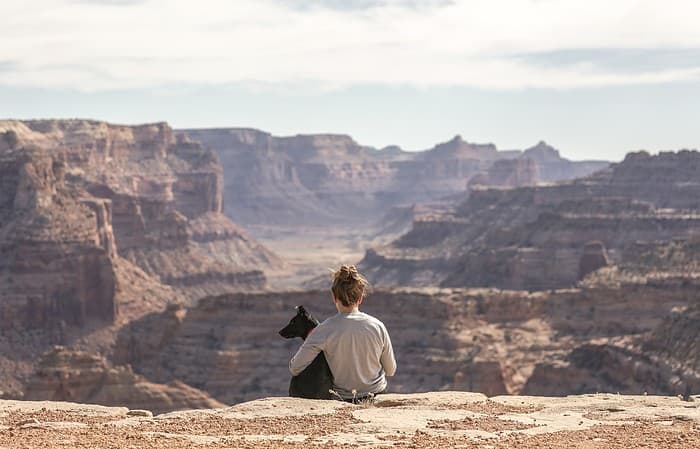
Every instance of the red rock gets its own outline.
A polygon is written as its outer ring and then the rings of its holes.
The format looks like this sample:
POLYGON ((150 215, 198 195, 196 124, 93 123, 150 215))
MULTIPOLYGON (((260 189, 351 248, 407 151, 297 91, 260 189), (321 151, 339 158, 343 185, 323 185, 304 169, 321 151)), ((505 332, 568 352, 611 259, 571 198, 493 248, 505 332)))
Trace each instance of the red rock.
MULTIPOLYGON (((123 126, 85 120, 0 121, 0 129, 11 133, 13 146, 18 148, 33 145, 42 149, 40 158, 26 151, 19 162, 12 162, 19 152, 4 153, 9 165, 15 164, 16 175, 6 181, 8 194, 14 191, 14 208, 4 211, 10 215, 25 209, 49 208, 57 195, 57 185, 63 189, 60 196, 85 205, 94 212, 97 230, 89 230, 91 240, 104 249, 109 259, 118 254, 164 282, 172 283, 194 299, 201 294, 265 287, 265 278, 262 270, 282 263, 275 255, 237 229, 222 213, 223 191, 222 168, 215 154, 181 136, 176 138, 165 123, 135 126, 123 126), (197 227, 197 235, 218 235, 215 248, 192 239, 191 222, 197 227)), ((85 213, 76 211, 67 221, 76 221, 66 226, 85 226, 82 219, 85 213)), ((58 214, 62 205, 53 209, 58 214)))
POLYGON ((682 151, 677 153, 662 153, 657 156, 631 156, 605 170, 573 182, 512 188, 486 188, 474 185, 467 198, 450 209, 426 217, 416 216, 412 230, 391 243, 368 251, 360 267, 375 283, 388 286, 407 285, 440 285, 446 287, 491 287, 534 290, 572 287, 593 272, 610 265, 628 266, 637 264, 637 258, 627 256, 626 248, 638 242, 667 242, 692 239, 700 222, 700 185, 696 181, 700 171, 700 153, 682 151))
MULTIPOLYGON (((658 326, 667 309, 687 302, 695 293, 695 288, 658 289, 647 285, 615 289, 599 288, 533 293, 487 289, 451 289, 374 290, 363 303, 362 310, 379 318, 385 323, 392 339, 398 363, 397 373, 389 382, 391 392, 416 392, 438 390, 472 390, 492 395, 536 390, 541 394, 564 394, 582 391, 581 384, 594 385, 600 377, 595 369, 583 366, 595 362, 595 357, 581 358, 585 363, 579 364, 569 361, 556 370, 550 369, 557 360, 579 360, 570 354, 583 353, 582 345, 593 347, 611 339, 629 338, 647 333, 658 326)), ((171 307, 165 312, 148 315, 121 329, 115 348, 114 363, 132 365, 137 372, 156 382, 181 381, 207 392, 218 400, 229 403, 272 395, 286 395, 289 381, 288 361, 301 343, 282 339, 275 332, 288 321, 296 305, 303 304, 321 319, 336 313, 326 290, 226 295, 205 298, 195 307, 171 307)), ((643 377, 641 369, 633 386, 668 392, 672 378, 643 377)), ((625 370, 616 368, 610 367, 624 377, 625 370)))
POLYGON ((132 372, 131 367, 113 367, 101 356, 78 351, 72 351, 59 346, 45 353, 37 365, 37 370, 28 383, 24 397, 25 400, 41 400, 78 402, 114 406, 123 406, 134 409, 144 409, 157 413, 179 409, 210 408, 225 407, 222 403, 216 401, 205 393, 180 382, 173 382, 166 385, 153 383, 132 372))
POLYGON ((91 120, 0 120, 0 349, 0 389, 18 397, 38 355, 50 344, 60 342, 108 354, 116 328, 124 322, 164 308, 171 301, 194 301, 198 296, 266 287, 264 270, 282 262, 276 256, 238 228, 222 212, 222 168, 215 154, 184 138, 176 138, 167 123, 125 127, 91 120))

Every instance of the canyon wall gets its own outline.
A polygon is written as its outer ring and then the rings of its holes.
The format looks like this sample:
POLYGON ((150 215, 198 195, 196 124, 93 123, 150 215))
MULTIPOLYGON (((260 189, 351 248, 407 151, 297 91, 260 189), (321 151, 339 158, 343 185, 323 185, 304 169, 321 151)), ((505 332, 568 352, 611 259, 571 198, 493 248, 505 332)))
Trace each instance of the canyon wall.
POLYGON ((135 409, 145 409, 157 413, 182 409, 223 407, 224 405, 214 400, 205 393, 179 382, 174 382, 166 385, 153 383, 136 374, 128 367, 113 367, 100 355, 71 350, 61 347, 55 347, 42 356, 32 377, 29 381, 23 399, 30 401, 62 401, 109 405, 118 405, 135 409))
POLYGON ((222 213, 223 192, 222 169, 216 155, 198 144, 174 135, 170 127, 164 123, 125 127, 92 120, 1 120, 0 125, 0 391, 12 397, 19 397, 39 355, 54 343, 75 344, 107 353, 116 328, 125 322, 164 308, 169 302, 191 302, 201 296, 241 290, 258 290, 267 287, 263 270, 281 265, 279 258, 249 236, 222 213))
POLYGON ((89 317, 112 323, 118 311, 118 306, 114 299, 117 287, 117 278, 112 261, 116 254, 115 241, 110 222, 111 214, 110 205, 98 199, 90 199, 72 195, 65 181, 65 164, 55 160, 44 150, 36 148, 3 151, 0 155, 0 176, 2 183, 0 194, 0 308, 2 315, 0 330, 50 327, 61 321, 69 324, 82 325, 89 317))
POLYGON ((64 219, 79 227, 96 220, 99 243, 107 257, 119 256, 133 263, 162 282, 176 286, 191 297, 239 289, 258 289, 264 287, 265 279, 262 270, 281 263, 275 255, 256 242, 223 215, 223 172, 216 154, 181 136, 176 137, 166 123, 134 126, 124 126, 86 120, 0 121, 0 132, 4 137, 4 155, 10 170, 18 172, 4 180, 4 214, 9 217, 26 204, 48 207, 58 184, 65 186, 65 194, 92 211, 95 216, 82 220, 87 213, 76 212, 74 217, 64 219), (12 162, 20 152, 30 159, 29 168, 40 164, 43 171, 33 174, 12 162), (43 155, 36 162, 21 148, 34 148, 43 155), (27 183, 49 183, 30 192, 27 183), (14 206, 8 201, 16 190, 14 206), (53 171, 61 170, 57 181, 53 171))
POLYGON ((539 180, 568 179, 590 173, 607 166, 605 162, 572 162, 564 159, 551 147, 521 151, 500 151, 492 144, 477 144, 466 142, 459 136, 425 151, 408 152, 394 146, 379 150, 357 144, 350 136, 331 134, 299 135, 287 137, 277 137, 265 132, 252 129, 229 128, 225 129, 196 129, 182 130, 192 139, 201 142, 217 152, 225 171, 225 212, 241 224, 269 226, 371 225, 391 207, 406 206, 465 192, 469 181, 476 176, 484 183, 499 185, 525 185, 539 180), (498 161, 524 159, 532 162, 509 164, 498 161))
MULTIPOLYGON (((622 388, 613 379, 606 383, 582 368, 565 384, 566 377, 557 372, 544 379, 540 374, 544 366, 566 363, 573 353, 582 353, 588 345, 627 342, 623 347, 632 347, 631 340, 642 338, 658 327, 670 309, 686 305, 695 295, 696 287, 674 288, 627 283, 624 287, 602 287, 534 293, 488 289, 432 289, 374 290, 363 304, 363 310, 381 319, 387 326, 395 349, 398 365, 397 375, 388 380, 391 392, 415 392, 437 390, 476 391, 491 395, 547 389, 547 394, 617 391, 640 395, 643 391, 668 394, 676 392, 679 372, 649 364, 646 377, 640 376, 622 388), (560 376, 558 390, 551 381, 555 374, 560 376)), ((294 307, 302 304, 321 320, 335 313, 328 291, 292 291, 277 293, 225 295, 205 298, 191 308, 173 306, 164 312, 148 315, 123 328, 118 338, 114 354, 114 364, 131 364, 136 372, 155 382, 180 381, 206 392, 221 402, 230 403, 268 395, 286 395, 289 381, 288 362, 302 341, 282 339, 277 333, 294 315, 294 307)), ((696 328, 685 340, 698 337, 696 328)))
MULTIPOLYGON (((588 177, 564 183, 513 188, 491 188, 474 185, 467 198, 449 210, 416 218, 412 230, 390 244, 371 248, 360 265, 375 283, 383 285, 440 285, 448 287, 494 287, 514 289, 541 290, 574 286, 593 271, 609 265, 626 266, 638 262, 626 249, 639 243, 685 241, 695 238, 700 220, 699 188, 700 156, 697 152, 683 151, 653 156, 643 153, 630 154, 622 162, 588 177)), ((651 261, 647 268, 655 269, 651 261)))
POLYGON ((328 290, 267 292, 263 270, 277 270, 283 262, 223 214, 257 225, 284 226, 375 223, 386 232, 400 233, 411 219, 412 229, 390 244, 381 244, 368 251, 360 268, 376 287, 362 307, 385 322, 394 341, 400 370, 390 382, 390 391, 469 390, 492 395, 521 393, 556 395, 599 391, 686 395, 699 389, 697 288, 699 275, 700 157, 697 152, 628 155, 625 161, 577 180, 554 184, 534 184, 589 173, 602 165, 571 163, 543 142, 528 150, 504 152, 489 144, 470 144, 458 137, 424 152, 409 153, 395 147, 379 150, 359 145, 347 136, 320 135, 279 138, 254 130, 192 130, 177 135, 165 124, 123 126, 83 120, 0 121, 0 387, 4 396, 92 401, 162 410, 185 407, 208 407, 271 395, 286 395, 289 379, 287 362, 301 342, 285 340, 276 335, 302 303, 321 319, 335 313, 328 290), (70 349, 44 350, 59 342, 70 349))

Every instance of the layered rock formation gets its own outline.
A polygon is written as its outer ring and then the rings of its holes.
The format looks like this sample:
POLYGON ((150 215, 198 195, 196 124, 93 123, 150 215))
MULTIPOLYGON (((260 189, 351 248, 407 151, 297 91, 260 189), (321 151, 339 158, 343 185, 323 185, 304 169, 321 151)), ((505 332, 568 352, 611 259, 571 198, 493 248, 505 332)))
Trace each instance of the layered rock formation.
POLYGON ((62 321, 69 324, 83 325, 90 317, 112 323, 119 309, 115 299, 117 288, 117 275, 112 261, 116 254, 115 241, 111 226, 111 212, 110 205, 98 199, 80 197, 72 193, 64 180, 66 167, 64 163, 54 160, 45 150, 35 148, 6 150, 0 154, 0 167, 2 182, 0 193, 0 308, 2 315, 0 330, 35 328, 45 328, 62 321))
POLYGON ((164 308, 168 302, 189 301, 207 294, 265 288, 266 280, 262 270, 278 265, 281 261, 222 214, 222 169, 215 154, 183 138, 176 138, 166 124, 124 126, 85 120, 48 120, 22 121, 0 120, 0 375, 0 390, 13 397, 19 396, 38 356, 52 344, 59 343, 108 352, 115 328, 124 322, 164 308))
MULTIPOLYGON (((652 334, 644 343, 645 350, 669 359, 673 365, 686 369, 690 372, 694 371, 698 379, 700 379, 700 303, 696 300, 694 304, 672 311, 662 324, 656 328, 652 334)), ((698 390, 699 385, 692 390, 698 390)))
MULTIPOLYGON (((376 284, 467 286, 493 286, 537 290, 581 286, 586 297, 599 296, 601 301, 622 307, 616 325, 630 331, 587 332, 584 339, 575 327, 557 333, 557 341, 568 340, 558 351, 540 353, 528 372, 520 370, 518 391, 524 394, 558 395, 600 391, 690 395, 700 390, 698 304, 693 292, 700 278, 700 248, 698 244, 698 188, 700 153, 684 151, 653 156, 646 153, 629 154, 623 162, 587 178, 563 184, 517 188, 474 188, 469 198, 447 213, 437 213, 417 219, 412 230, 390 245, 366 252, 365 271, 376 284), (648 297, 645 301, 655 301, 668 294, 681 296, 676 307, 671 301, 646 318, 639 315, 640 302, 632 298, 648 297)), ((573 300, 565 313, 569 324, 593 320, 601 324, 600 306, 573 300)), ((540 318, 553 323, 546 312, 540 318)))
POLYGON ((322 318, 334 312, 324 280, 324 291, 231 293, 238 290, 259 290, 266 284, 261 269, 278 268, 280 261, 222 213, 225 189, 228 213, 257 224, 322 225, 340 220, 348 224, 379 222, 369 233, 380 244, 387 235, 401 233, 412 219, 412 229, 394 242, 368 250, 362 268, 374 285, 422 286, 412 289, 374 291, 362 308, 385 321, 395 343, 400 370, 390 382, 392 391, 470 390, 487 394, 528 393, 555 395, 598 391, 688 395, 700 388, 696 291, 700 274, 697 228, 700 211, 700 156, 693 152, 630 155, 621 163, 580 180, 560 184, 532 185, 535 181, 560 179, 600 167, 563 162, 556 151, 542 143, 524 152, 500 152, 492 145, 469 144, 458 137, 421 154, 361 147, 345 136, 324 135, 278 138, 252 130, 189 131, 218 150, 228 173, 225 183, 216 155, 162 124, 129 127, 72 120, 66 121, 0 121, 0 380, 5 396, 55 398, 113 403, 120 397, 133 399, 130 407, 157 409, 207 406, 287 393, 289 377, 286 363, 301 342, 283 340, 276 334, 300 303, 322 318), (73 348, 48 354, 29 383, 35 356, 57 341, 73 348), (458 194, 462 201, 449 207, 444 197, 458 194), (191 299, 208 295, 196 304, 191 299))
POLYGON ((538 180, 546 182, 554 182, 584 177, 588 175, 604 168, 600 161, 570 161, 562 158, 558 150, 541 140, 538 144, 523 151, 522 155, 518 156, 522 159, 529 159, 533 160, 538 170, 538 180))
MULTIPOLYGON (((674 307, 664 320, 650 332, 639 335, 635 338, 607 342, 597 341, 579 345, 563 357, 556 359, 548 358, 537 364, 522 391, 523 394, 544 395, 559 395, 565 392, 573 394, 594 391, 641 392, 652 394, 675 394, 687 399, 690 394, 700 391, 700 348, 697 344, 700 340, 699 311, 697 298, 691 297, 686 305, 674 307)), ((679 288, 671 282, 665 288, 679 288)))
MULTIPOLYGON (((390 392, 410 392, 449 389, 481 392, 490 395, 547 389, 546 394, 560 394, 604 391, 640 394, 644 392, 667 394, 676 394, 678 371, 649 367, 645 376, 638 376, 624 388, 613 381, 595 381, 596 375, 577 368, 581 375, 559 384, 550 382, 562 370, 545 378, 540 373, 550 374, 553 366, 565 363, 588 346, 623 342, 643 337, 656 328, 670 308, 686 305, 695 295, 697 286, 675 287, 627 283, 624 288, 606 286, 538 293, 479 289, 422 289, 373 292, 363 304, 363 310, 383 320, 392 336, 399 368, 395 377, 390 380, 390 392)), ((156 382, 181 381, 207 392, 221 402, 231 403, 271 394, 285 395, 289 383, 288 361, 301 343, 280 338, 277 333, 293 315, 295 306, 303 304, 321 319, 335 312, 327 291, 279 293, 227 295, 205 298, 195 308, 172 307, 165 312, 147 316, 122 329, 114 353, 114 363, 132 365, 135 371, 156 382)))
POLYGON ((357 226, 371 224, 391 206, 404 206, 465 192, 468 181, 478 174, 483 182, 499 185, 523 185, 539 180, 565 179, 590 173, 608 165, 603 162, 572 162, 560 157, 554 149, 547 151, 539 146, 527 151, 498 151, 494 144, 477 144, 466 142, 459 136, 423 152, 406 152, 395 146, 379 150, 358 144, 348 136, 323 134, 277 137, 255 129, 221 129, 183 130, 194 140, 200 141, 217 152, 225 170, 225 211, 235 220, 246 225, 313 226, 328 224, 357 226), (533 162, 500 162, 493 168, 496 161, 528 159, 533 162))
MULTIPOLYGON (((3 153, 5 170, 2 213, 6 220, 20 220, 20 210, 49 210, 57 194, 70 205, 56 204, 54 216, 66 223, 64 227, 92 227, 91 235, 78 237, 68 235, 55 237, 58 244, 79 239, 88 239, 100 248, 106 258, 123 257, 163 282, 176 286, 190 296, 240 289, 254 289, 264 287, 265 279, 261 270, 280 263, 276 256, 254 241, 222 214, 222 169, 215 154, 182 137, 177 138, 166 124, 123 126, 84 120, 46 120, 42 121, 0 121, 0 133, 5 136, 3 153)), ((5 241, 10 244, 28 239, 20 235, 27 226, 19 224, 20 231, 5 230, 5 241)), ((59 229, 57 223, 43 223, 44 228, 59 229)), ((100 288, 100 293, 109 296, 110 288, 100 288)), ((27 254, 22 263, 38 259, 27 254)), ((77 271, 74 267, 62 263, 69 271, 77 271)), ((88 261, 91 267, 99 266, 99 262, 88 261)), ((37 213, 24 213, 32 219, 37 213)))
POLYGON ((474 176, 469 182, 470 186, 480 185, 491 186, 504 186, 515 187, 534 184, 538 181, 537 166, 534 160, 529 158, 520 158, 518 159, 505 159, 495 161, 486 173, 474 176))
POLYGON ((375 283, 386 285, 414 285, 475 286, 538 290, 573 286, 590 273, 605 266, 634 264, 637 260, 626 249, 641 242, 668 242, 692 239, 697 233, 700 215, 699 191, 700 155, 696 152, 683 151, 652 156, 645 153, 629 154, 624 161, 589 177, 566 183, 515 188, 483 188, 476 185, 465 200, 448 212, 418 217, 411 231, 389 245, 374 248, 366 253, 362 266, 375 283))
POLYGON ((134 409, 146 409, 156 413, 183 409, 224 407, 221 403, 214 400, 205 393, 180 382, 173 382, 166 385, 149 382, 141 376, 134 374, 129 367, 112 367, 102 356, 79 351, 74 351, 61 347, 56 347, 44 355, 37 365, 37 369, 28 383, 24 396, 24 400, 37 401, 64 401, 97 404, 112 406, 123 406, 134 409))

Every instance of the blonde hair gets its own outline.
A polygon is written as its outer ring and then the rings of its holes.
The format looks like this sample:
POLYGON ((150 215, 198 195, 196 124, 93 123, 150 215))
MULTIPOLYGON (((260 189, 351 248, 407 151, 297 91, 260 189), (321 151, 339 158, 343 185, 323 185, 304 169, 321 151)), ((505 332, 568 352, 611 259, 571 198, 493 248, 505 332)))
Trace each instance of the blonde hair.
POLYGON ((365 288, 369 283, 358 271, 354 265, 342 265, 332 273, 332 278, 333 282, 331 288, 334 298, 346 307, 349 307, 358 303, 365 293, 365 288))

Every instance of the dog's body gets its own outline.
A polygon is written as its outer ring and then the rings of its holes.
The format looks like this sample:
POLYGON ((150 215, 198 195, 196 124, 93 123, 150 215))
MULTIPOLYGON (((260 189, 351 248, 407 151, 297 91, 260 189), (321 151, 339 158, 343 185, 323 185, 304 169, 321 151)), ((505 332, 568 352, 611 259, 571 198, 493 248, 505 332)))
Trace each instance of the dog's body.
MULTIPOLYGON (((312 399, 332 399, 331 391, 333 384, 333 377, 323 352, 321 352, 308 367, 305 368, 300 374, 293 376, 290 382, 289 393, 290 397, 298 397, 312 399)), ((279 331, 280 335, 285 338, 292 338, 299 337, 305 340, 308 335, 319 323, 310 313, 305 310, 303 306, 296 307, 297 312, 286 327, 279 331)))

